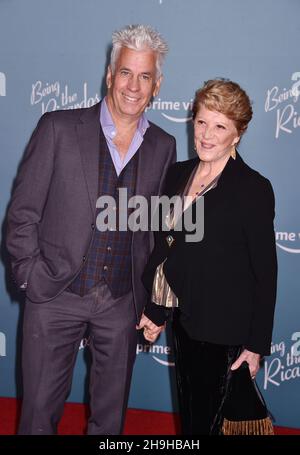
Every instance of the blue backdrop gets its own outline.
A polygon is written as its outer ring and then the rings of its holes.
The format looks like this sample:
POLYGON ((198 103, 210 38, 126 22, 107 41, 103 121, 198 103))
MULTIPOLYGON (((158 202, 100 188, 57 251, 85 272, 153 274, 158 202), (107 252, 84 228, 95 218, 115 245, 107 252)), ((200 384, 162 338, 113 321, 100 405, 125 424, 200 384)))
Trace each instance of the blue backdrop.
MULTIPOLYGON (((241 84, 253 101, 254 117, 240 147, 241 154, 248 163, 272 181, 276 197, 276 231, 279 265, 278 295, 271 357, 267 358, 259 376, 259 382, 278 425, 300 427, 300 348, 300 308, 299 304, 300 288, 299 272, 300 256, 299 174, 300 102, 296 89, 300 86, 299 35, 300 2, 296 0, 254 0, 250 2, 238 0, 62 0, 0 0, 0 104, 1 178, 0 182, 1 216, 4 220, 12 184, 24 148, 39 117, 45 111, 91 106, 101 98, 111 32, 129 23, 151 24, 164 35, 171 47, 164 69, 164 81, 159 95, 148 112, 148 118, 177 137, 179 161, 192 155, 191 139, 190 104, 196 90, 205 80, 219 76, 230 78, 241 84)), ((171 342, 168 334, 161 337, 151 349, 141 340, 137 348, 138 353, 129 403, 131 407, 170 411, 176 406, 173 393, 174 373, 171 342)), ((19 350, 20 326, 19 317, 22 307, 5 270, 6 256, 3 248, 0 276, 0 396, 15 396, 19 393, 20 361, 19 350)), ((83 401, 86 372, 87 339, 83 341, 78 357, 70 401, 83 401)))

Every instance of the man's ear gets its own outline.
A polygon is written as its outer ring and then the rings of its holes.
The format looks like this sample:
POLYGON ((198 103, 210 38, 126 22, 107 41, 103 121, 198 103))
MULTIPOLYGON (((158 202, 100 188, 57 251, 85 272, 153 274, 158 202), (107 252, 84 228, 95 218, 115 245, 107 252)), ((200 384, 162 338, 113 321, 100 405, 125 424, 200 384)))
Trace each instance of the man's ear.
POLYGON ((154 86, 153 92, 153 96, 157 96, 160 90, 161 83, 163 79, 163 78, 162 74, 157 80, 154 86))
POLYGON ((108 89, 110 89, 112 84, 112 72, 110 64, 107 69, 106 80, 106 84, 108 89))

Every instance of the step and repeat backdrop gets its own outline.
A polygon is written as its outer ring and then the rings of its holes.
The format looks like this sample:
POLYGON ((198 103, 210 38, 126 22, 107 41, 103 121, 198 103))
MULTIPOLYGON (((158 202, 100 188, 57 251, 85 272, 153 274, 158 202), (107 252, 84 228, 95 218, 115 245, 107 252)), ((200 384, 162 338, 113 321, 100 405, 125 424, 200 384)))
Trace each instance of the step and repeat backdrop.
MULTIPOLYGON (((278 425, 300 427, 300 182, 300 58, 299 48, 300 36, 300 0, 294 0, 160 0, 26 0, 0 0, 0 126, 1 176, 0 183, 2 232, 5 232, 5 216, 15 175, 26 144, 40 116, 46 111, 88 107, 99 101, 105 92, 104 78, 107 65, 112 32, 127 24, 140 23, 148 24, 159 30, 169 43, 170 51, 164 66, 164 79, 160 93, 147 111, 147 117, 176 137, 178 146, 178 160, 185 160, 193 155, 191 133, 191 104, 195 91, 205 80, 216 77, 226 77, 238 82, 248 93, 253 102, 254 117, 239 149, 246 162, 271 180, 276 196, 276 216, 275 223, 279 270, 278 293, 271 357, 266 358, 258 377, 258 381, 278 425)), ((168 331, 151 347, 141 338, 137 346, 137 356, 130 396, 130 407, 166 411, 176 410, 172 340, 168 331)), ((2 240, 2 257, 0 275, 0 395, 13 397, 21 394, 20 377, 20 318, 23 302, 11 283, 7 266, 7 256, 2 240)), ((89 338, 84 338, 81 342, 69 401, 81 402, 86 399, 89 338)))

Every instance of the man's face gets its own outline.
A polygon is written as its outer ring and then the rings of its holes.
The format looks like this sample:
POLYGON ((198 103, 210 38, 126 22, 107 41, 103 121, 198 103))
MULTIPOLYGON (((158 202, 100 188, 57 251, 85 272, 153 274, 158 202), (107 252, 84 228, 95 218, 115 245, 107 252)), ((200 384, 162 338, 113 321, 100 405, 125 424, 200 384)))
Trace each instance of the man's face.
POLYGON ((148 105, 152 97, 157 95, 159 91, 161 80, 161 76, 156 82, 156 55, 152 50, 137 51, 127 48, 122 48, 116 62, 114 75, 109 66, 106 79, 108 90, 108 103, 112 116, 115 120, 120 119, 125 119, 138 120, 148 105))

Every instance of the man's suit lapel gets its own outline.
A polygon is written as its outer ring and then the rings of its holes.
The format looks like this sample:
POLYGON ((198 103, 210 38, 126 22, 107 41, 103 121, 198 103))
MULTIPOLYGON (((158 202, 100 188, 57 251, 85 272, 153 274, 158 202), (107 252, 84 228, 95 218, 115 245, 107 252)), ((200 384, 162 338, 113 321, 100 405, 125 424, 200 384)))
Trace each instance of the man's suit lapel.
MULTIPOLYGON (((91 209, 94 215, 96 208, 96 203, 98 195, 99 181, 99 157, 100 149, 107 146, 106 141, 100 123, 100 102, 98 104, 89 109, 85 110, 80 117, 77 126, 78 139, 87 190, 89 194, 91 209)), ((136 194, 147 197, 151 189, 151 175, 155 175, 155 160, 156 140, 155 136, 151 133, 151 126, 145 134, 144 139, 140 147, 139 153, 137 179, 136 184, 136 194)))
POLYGON ((90 204, 92 212, 95 216, 96 206, 96 202, 98 195, 99 181, 99 156, 101 144, 99 139, 102 137, 105 143, 105 139, 100 124, 100 119, 99 115, 100 111, 100 102, 98 104, 89 109, 85 110, 81 116, 77 125, 77 131, 82 163, 86 185, 90 200, 90 204))
POLYGON ((151 175, 155 175, 156 163, 155 157, 156 143, 156 139, 151 132, 151 125, 144 136, 144 139, 140 147, 139 152, 138 167, 137 171, 136 190, 136 195, 142 195, 146 197, 148 196, 151 189, 150 185, 151 183, 151 175))

